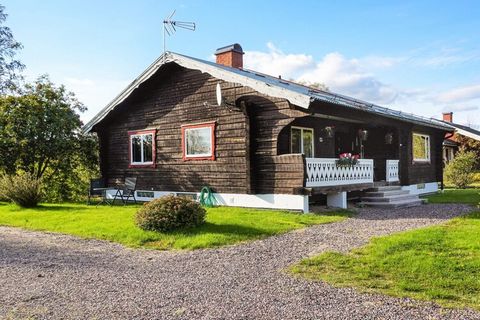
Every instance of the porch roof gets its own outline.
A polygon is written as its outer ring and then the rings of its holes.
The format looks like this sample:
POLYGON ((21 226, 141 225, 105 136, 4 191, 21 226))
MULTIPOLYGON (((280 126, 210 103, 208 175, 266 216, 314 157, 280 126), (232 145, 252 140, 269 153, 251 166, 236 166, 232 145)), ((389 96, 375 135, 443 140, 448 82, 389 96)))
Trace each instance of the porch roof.
POLYGON ((101 121, 118 105, 123 101, 144 82, 152 76, 164 65, 172 62, 186 68, 198 70, 209 74, 216 78, 229 82, 236 83, 250 87, 259 92, 268 96, 287 99, 291 103, 307 110, 313 101, 322 101, 375 114, 386 117, 409 122, 440 129, 447 131, 453 131, 452 127, 437 120, 399 111, 394 110, 346 96, 317 89, 250 70, 229 67, 212 62, 171 52, 166 52, 156 60, 138 77, 131 83, 116 97, 84 126, 84 132, 90 132, 94 126, 101 121))

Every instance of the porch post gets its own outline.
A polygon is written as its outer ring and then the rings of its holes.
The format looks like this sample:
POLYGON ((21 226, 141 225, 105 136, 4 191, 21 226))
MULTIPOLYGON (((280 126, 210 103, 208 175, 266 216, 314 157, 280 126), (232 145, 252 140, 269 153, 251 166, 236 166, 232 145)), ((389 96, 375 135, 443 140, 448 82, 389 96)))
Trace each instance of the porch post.
POLYGON ((345 191, 341 192, 331 193, 327 194, 327 206, 337 208, 347 209, 347 193, 348 192, 345 191))

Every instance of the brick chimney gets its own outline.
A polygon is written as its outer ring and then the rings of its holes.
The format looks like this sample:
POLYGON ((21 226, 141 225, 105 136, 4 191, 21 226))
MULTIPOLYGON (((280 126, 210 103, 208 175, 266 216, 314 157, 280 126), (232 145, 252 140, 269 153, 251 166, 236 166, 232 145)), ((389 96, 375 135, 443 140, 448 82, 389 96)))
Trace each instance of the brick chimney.
POLYGON ((243 55, 244 53, 241 46, 237 43, 231 45, 223 47, 217 49, 215 53, 216 57, 216 63, 219 64, 235 68, 243 68, 243 55))
POLYGON ((443 121, 448 122, 453 122, 453 112, 449 112, 441 114, 443 115, 443 121))

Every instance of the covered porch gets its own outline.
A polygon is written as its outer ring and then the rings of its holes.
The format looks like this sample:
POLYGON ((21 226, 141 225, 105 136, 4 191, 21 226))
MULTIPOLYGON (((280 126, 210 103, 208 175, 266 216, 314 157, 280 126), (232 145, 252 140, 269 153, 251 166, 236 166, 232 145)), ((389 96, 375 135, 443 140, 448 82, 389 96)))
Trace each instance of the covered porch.
POLYGON ((313 114, 314 115, 296 119, 279 134, 279 150, 283 154, 303 154, 305 158, 304 168, 305 174, 304 186, 306 193, 313 197, 323 195, 327 195, 327 205, 346 208, 347 192, 353 195, 359 191, 366 190, 377 185, 400 185, 402 165, 401 157, 406 151, 401 141, 402 132, 400 128, 389 123, 383 123, 380 118, 378 122, 313 114), (360 157, 356 165, 339 165, 338 161, 340 156, 347 153, 360 157))

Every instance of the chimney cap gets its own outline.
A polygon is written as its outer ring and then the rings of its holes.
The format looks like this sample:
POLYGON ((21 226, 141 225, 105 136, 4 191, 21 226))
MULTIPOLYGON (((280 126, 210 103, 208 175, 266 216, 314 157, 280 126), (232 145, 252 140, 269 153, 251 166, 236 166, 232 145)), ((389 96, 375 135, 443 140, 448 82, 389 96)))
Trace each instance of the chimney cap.
POLYGON ((216 55, 228 52, 234 52, 242 54, 244 54, 242 47, 237 43, 230 45, 219 48, 216 50, 215 55, 216 55))

